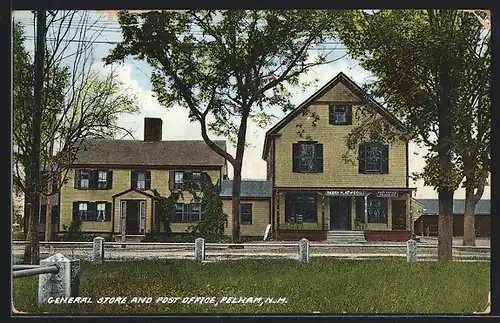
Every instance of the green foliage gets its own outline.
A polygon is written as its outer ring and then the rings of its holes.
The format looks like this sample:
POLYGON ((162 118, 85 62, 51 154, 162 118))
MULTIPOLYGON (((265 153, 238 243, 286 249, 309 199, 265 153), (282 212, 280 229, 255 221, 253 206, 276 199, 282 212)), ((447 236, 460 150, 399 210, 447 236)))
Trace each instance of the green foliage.
MULTIPOLYGON (((460 10, 405 10, 400 9, 371 12, 356 10, 345 10, 338 19, 339 35, 352 57, 358 60, 361 66, 373 74, 375 80, 365 86, 374 97, 384 99, 387 109, 401 120, 408 130, 406 134, 418 144, 424 144, 430 149, 427 166, 420 177, 437 189, 455 190, 465 174, 464 169, 469 155, 480 156, 478 152, 487 150, 488 139, 489 81, 491 77, 489 37, 475 16, 460 10), (452 136, 445 135, 445 126, 450 128, 452 136), (444 157, 440 162, 435 153, 444 157)), ((346 139, 350 148, 368 133, 392 139, 389 131, 375 122, 365 122, 361 127, 354 130, 346 139)), ((472 164, 484 165, 482 156, 472 164)))
POLYGON ((209 175, 205 173, 202 173, 201 184, 201 192, 191 190, 194 200, 198 202, 201 201, 201 207, 203 211, 203 214, 199 222, 189 227, 188 231, 192 234, 203 238, 208 242, 222 242, 224 235, 224 228, 228 220, 228 215, 224 213, 222 200, 220 198, 220 187, 218 183, 213 184, 209 175))
POLYGON ((74 219, 73 219, 69 226, 63 225, 63 230, 65 231, 62 236, 62 241, 84 241, 84 236, 81 230, 82 220, 78 217, 74 219))
POLYGON ((170 224, 172 220, 172 217, 174 210, 175 212, 176 204, 181 196, 182 198, 182 193, 172 193, 167 197, 163 196, 155 189, 153 189, 153 194, 156 198, 155 202, 155 206, 156 214, 155 212, 156 219, 156 223, 162 223, 166 234, 170 234, 172 232, 171 229, 170 224))

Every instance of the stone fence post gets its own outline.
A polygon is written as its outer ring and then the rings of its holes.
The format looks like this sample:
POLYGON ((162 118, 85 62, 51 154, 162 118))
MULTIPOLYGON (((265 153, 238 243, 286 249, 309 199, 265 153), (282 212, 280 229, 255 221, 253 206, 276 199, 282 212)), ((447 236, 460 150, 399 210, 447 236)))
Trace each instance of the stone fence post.
POLYGON ((308 263, 309 261, 309 256, 310 252, 309 251, 309 241, 305 238, 304 238, 299 241, 299 261, 303 263, 308 263))
POLYGON ((54 274, 39 274, 38 303, 47 303, 50 297, 56 298, 57 297, 76 297, 79 293, 79 285, 80 259, 69 259, 60 253, 54 255, 40 261, 40 267, 44 267, 56 265, 59 269, 58 273, 54 274))
POLYGON ((102 264, 104 261, 104 245, 105 241, 104 238, 100 237, 95 237, 93 240, 93 247, 92 262, 96 264, 102 264))
POLYGON ((411 239, 407 241, 407 253, 406 251, 407 257, 407 262, 416 262, 418 261, 417 254, 417 243, 415 240, 411 239))
POLYGON ((205 240, 202 238, 196 238, 195 243, 195 261, 201 261, 205 260, 205 240))

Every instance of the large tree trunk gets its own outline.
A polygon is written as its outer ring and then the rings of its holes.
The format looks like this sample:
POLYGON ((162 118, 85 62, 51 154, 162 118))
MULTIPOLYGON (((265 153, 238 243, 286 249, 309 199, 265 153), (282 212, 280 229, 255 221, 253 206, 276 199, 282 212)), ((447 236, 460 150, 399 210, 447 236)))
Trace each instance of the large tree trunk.
POLYGON ((239 217, 241 194, 241 162, 237 160, 236 165, 233 165, 234 173, 233 177, 232 198, 232 242, 236 243, 240 242, 240 224, 239 217))
POLYGON ((474 194, 473 195, 474 188, 466 188, 465 191, 466 192, 465 197, 464 223, 463 230, 463 245, 468 246, 475 246, 475 204, 473 200, 474 194))
POLYGON ((24 255, 24 264, 39 264, 39 223, 38 219, 39 213, 39 194, 35 190, 35 186, 28 188, 29 195, 28 193, 29 202, 28 213, 27 215, 29 219, 28 233, 26 239, 30 243, 26 244, 24 255))
POLYGON ((439 204, 438 231, 438 260, 443 261, 452 260, 452 251, 453 229, 453 199, 454 191, 450 190, 442 191, 438 192, 439 204))
POLYGON ((474 187, 466 187, 465 206, 464 214, 463 241, 463 246, 476 246, 475 217, 475 207, 478 202, 481 198, 484 192, 484 185, 480 185, 476 193, 474 193, 474 187))
POLYGON ((46 14, 45 10, 37 10, 37 37, 35 57, 35 78, 33 115, 32 120, 31 147, 30 166, 27 172, 27 181, 26 185, 30 204, 28 236, 27 236, 29 243, 25 246, 24 264, 39 264, 39 251, 38 226, 40 188, 40 156, 41 134, 42 110, 43 72, 43 67, 45 48, 46 18, 46 14))
MULTIPOLYGON (((52 230, 52 199, 53 195, 49 195, 47 196, 46 197, 46 202, 45 223, 45 241, 49 241, 51 240, 52 230)), ((48 193, 52 194, 52 186, 50 183, 48 193)))

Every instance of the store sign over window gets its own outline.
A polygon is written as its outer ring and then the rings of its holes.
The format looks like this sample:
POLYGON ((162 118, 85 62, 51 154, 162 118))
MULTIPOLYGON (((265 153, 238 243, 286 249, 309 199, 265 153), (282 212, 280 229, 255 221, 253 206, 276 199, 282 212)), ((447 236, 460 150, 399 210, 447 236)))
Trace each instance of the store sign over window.
POLYGON ((362 191, 356 190, 340 190, 336 191, 326 191, 326 195, 329 196, 363 196, 366 194, 362 191))
POLYGON ((394 198, 398 197, 398 191, 377 191, 377 197, 390 197, 394 198))

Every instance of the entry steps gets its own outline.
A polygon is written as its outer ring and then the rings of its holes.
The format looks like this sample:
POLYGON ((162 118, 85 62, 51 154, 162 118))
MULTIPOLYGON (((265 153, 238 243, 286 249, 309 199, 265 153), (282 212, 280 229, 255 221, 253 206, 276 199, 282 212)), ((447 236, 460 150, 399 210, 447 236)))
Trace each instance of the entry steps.
POLYGON ((334 230, 336 231, 328 231, 327 234, 327 242, 338 243, 365 243, 366 241, 364 233, 364 231, 340 231, 334 230))

